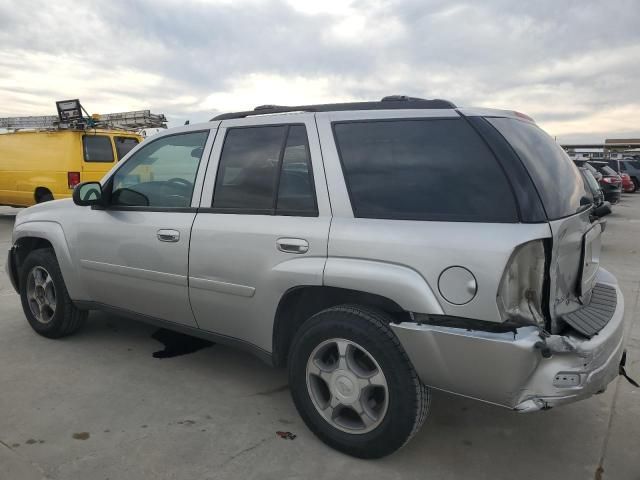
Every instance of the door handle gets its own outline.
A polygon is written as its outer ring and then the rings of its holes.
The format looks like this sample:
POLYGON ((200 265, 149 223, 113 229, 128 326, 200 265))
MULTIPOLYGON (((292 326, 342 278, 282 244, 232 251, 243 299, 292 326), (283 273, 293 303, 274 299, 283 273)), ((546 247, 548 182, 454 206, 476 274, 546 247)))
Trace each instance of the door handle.
POLYGON ((161 229, 157 231, 157 237, 159 241, 166 242, 178 242, 180 238, 180 232, 176 230, 168 229, 161 229))
POLYGON ((307 252, 309 248, 309 244, 306 240, 298 238, 280 238, 276 240, 276 246, 279 251, 286 253, 303 254, 307 252))

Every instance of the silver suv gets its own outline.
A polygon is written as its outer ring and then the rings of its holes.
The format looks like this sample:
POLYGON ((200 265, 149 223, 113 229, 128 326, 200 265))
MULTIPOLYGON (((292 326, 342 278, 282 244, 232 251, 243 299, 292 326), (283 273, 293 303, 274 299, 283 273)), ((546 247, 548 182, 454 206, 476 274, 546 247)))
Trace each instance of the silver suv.
POLYGON ((416 433, 427 415, 432 387, 523 412, 550 408, 600 393, 617 374, 623 354, 623 298, 615 278, 599 266, 601 222, 609 207, 595 207, 578 170, 558 145, 527 116, 511 111, 459 108, 447 101, 396 96, 373 102, 288 107, 264 106, 251 111, 220 115, 207 123, 180 127, 155 136, 138 145, 98 183, 84 183, 75 189, 73 198, 27 208, 17 216, 7 267, 30 325, 40 334, 53 339, 74 333, 86 319, 88 310, 103 310, 250 351, 274 366, 287 366, 292 399, 308 427, 330 446, 352 455, 369 458, 385 456, 401 447, 416 433))

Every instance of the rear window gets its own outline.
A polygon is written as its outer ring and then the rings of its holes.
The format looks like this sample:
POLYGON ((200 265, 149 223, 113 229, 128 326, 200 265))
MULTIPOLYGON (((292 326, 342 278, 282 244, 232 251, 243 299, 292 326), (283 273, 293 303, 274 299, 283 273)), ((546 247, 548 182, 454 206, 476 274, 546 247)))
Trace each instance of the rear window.
POLYGON ((617 172, 608 166, 603 166, 599 168, 602 173, 607 176, 616 176, 617 174, 617 172))
POLYGON ((582 210, 580 200, 586 193, 584 184, 579 171, 561 147, 546 133, 534 124, 528 122, 506 118, 486 118, 507 140, 525 165, 531 176, 543 202, 547 216, 551 220, 557 219, 572 215, 582 210))
POLYGON ((355 217, 391 219, 496 222, 518 222, 518 216, 514 198, 505 175, 487 147, 465 120, 459 119, 423 119, 347 122, 334 124, 334 132, 355 217))
POLYGON ((94 135, 90 136, 86 135, 83 137, 84 159, 87 162, 114 162, 111 140, 108 136, 94 135))
POLYGON ((114 137, 114 141, 115 143, 118 160, 120 160, 136 146, 139 144, 138 139, 129 137, 114 137))

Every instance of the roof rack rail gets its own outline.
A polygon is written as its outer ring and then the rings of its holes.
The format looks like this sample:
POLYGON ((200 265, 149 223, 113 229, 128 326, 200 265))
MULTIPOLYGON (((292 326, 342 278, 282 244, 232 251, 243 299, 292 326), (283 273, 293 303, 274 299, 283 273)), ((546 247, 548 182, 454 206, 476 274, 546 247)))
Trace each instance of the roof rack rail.
POLYGON ((282 113, 297 112, 326 112, 337 111, 370 110, 411 109, 453 109, 457 106, 448 100, 436 99, 425 99, 401 95, 384 96, 380 101, 358 102, 290 106, 270 105, 270 104, 258 106, 253 110, 220 114, 212 118, 211 121, 244 118, 251 116, 282 113))

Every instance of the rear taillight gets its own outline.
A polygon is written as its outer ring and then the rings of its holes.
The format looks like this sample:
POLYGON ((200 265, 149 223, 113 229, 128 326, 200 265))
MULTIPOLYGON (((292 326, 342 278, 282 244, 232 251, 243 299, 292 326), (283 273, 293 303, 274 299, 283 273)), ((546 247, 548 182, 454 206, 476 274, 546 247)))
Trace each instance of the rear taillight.
POLYGON ((68 187, 69 189, 73 189, 74 187, 80 183, 80 173, 78 172, 68 172, 68 187))
POLYGON ((497 296, 497 303, 503 321, 509 320, 517 323, 528 324, 535 324, 545 327, 545 317, 542 310, 545 267, 545 250, 543 240, 535 240, 516 247, 510 258, 502 277, 497 296))

